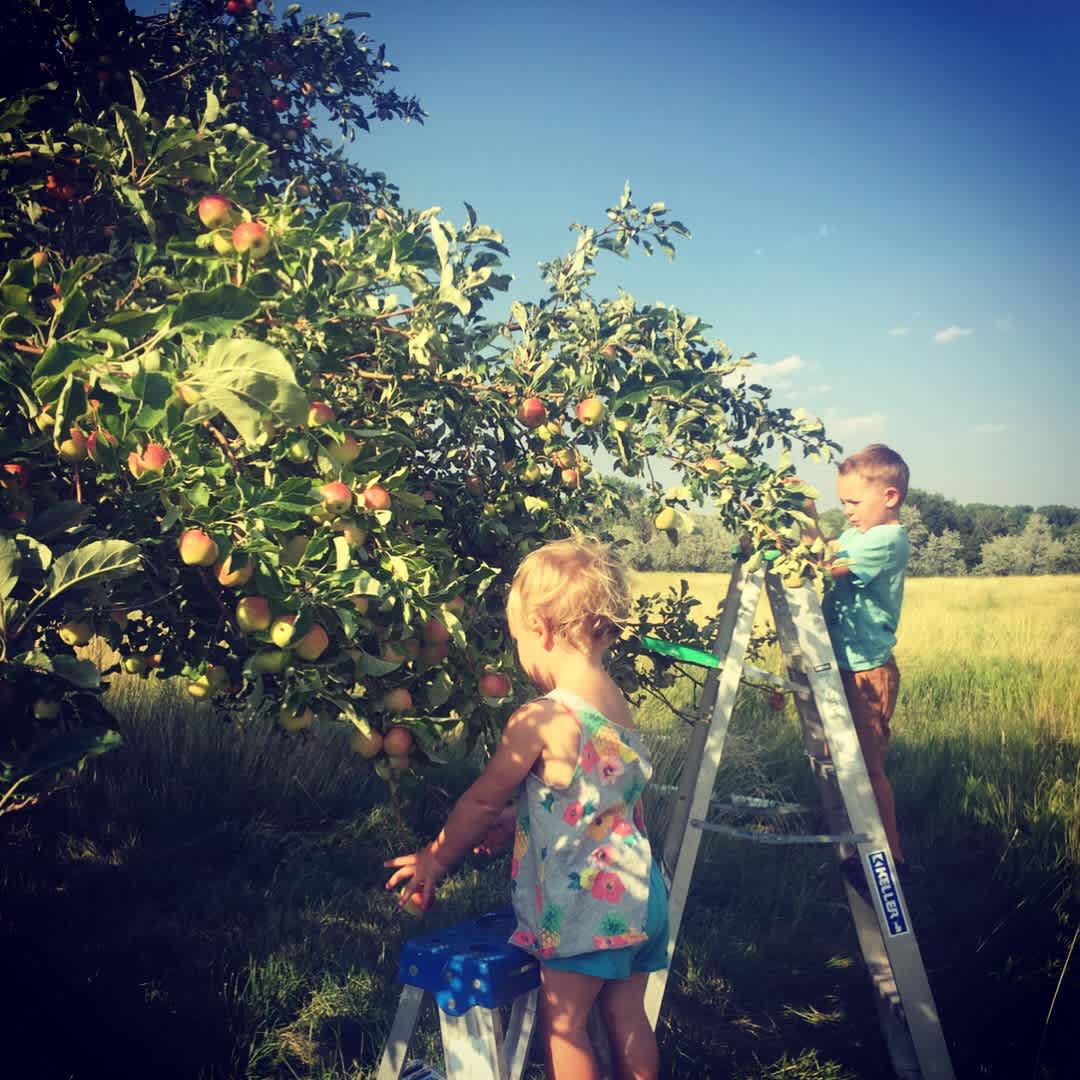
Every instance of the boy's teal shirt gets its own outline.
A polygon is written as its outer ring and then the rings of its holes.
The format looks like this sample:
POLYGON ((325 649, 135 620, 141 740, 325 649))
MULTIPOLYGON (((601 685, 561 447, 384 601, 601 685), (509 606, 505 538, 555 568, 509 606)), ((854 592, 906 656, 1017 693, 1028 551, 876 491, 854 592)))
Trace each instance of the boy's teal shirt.
POLYGON ((862 671, 881 666, 887 662, 895 645, 904 589, 904 574, 909 556, 909 544, 904 526, 897 524, 875 526, 863 533, 850 528, 841 535, 835 557, 848 563, 850 572, 834 579, 824 599, 824 613, 839 666, 843 670, 862 671))

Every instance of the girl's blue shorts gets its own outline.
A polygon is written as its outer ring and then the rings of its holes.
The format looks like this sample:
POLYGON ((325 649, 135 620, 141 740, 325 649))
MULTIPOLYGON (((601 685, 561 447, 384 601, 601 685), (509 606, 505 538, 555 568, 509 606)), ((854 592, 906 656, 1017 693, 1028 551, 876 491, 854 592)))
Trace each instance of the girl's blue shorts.
POLYGON ((651 868, 649 897, 644 931, 648 936, 646 941, 637 946, 603 950, 566 957, 541 960, 543 966, 556 970, 574 972, 609 980, 622 980, 637 972, 650 972, 666 968, 668 964, 667 954, 669 933, 667 894, 659 867, 654 860, 651 868))

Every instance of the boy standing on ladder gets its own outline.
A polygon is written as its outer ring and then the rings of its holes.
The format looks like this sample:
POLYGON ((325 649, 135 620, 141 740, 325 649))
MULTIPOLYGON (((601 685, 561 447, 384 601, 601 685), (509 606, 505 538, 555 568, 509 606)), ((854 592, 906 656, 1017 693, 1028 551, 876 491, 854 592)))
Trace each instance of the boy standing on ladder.
MULTIPOLYGON (((840 462, 836 493, 850 526, 833 544, 834 550, 828 566, 833 581, 824 598, 824 614, 865 763, 894 862, 901 873, 906 867, 897 830, 894 796, 884 768, 899 685, 899 672, 892 654, 900 616, 909 546, 906 532, 899 520, 899 510, 908 491, 909 469, 899 454, 883 444, 872 444, 840 462)), ((867 888, 858 857, 853 854, 841 865, 847 877, 861 889, 867 888)))

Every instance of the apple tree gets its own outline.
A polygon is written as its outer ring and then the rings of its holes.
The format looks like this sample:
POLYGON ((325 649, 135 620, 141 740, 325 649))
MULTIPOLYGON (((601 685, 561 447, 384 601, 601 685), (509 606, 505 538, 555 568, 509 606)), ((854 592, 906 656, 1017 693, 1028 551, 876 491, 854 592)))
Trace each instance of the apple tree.
MULTIPOLYGON (((80 50, 84 33, 113 34, 108 18, 71 33, 85 9, 116 12, 127 70, 92 89, 82 68, 41 63, 44 78, 0 100, 0 696, 0 796, 9 806, 46 786, 56 770, 116 744, 99 703, 103 672, 79 650, 96 635, 114 648, 129 675, 181 677, 191 696, 238 718, 270 713, 289 732, 338 721, 351 725, 353 748, 393 783, 421 759, 438 764, 494 736, 518 680, 502 614, 507 586, 519 559, 542 541, 584 528, 619 505, 618 476, 643 482, 658 529, 677 537, 692 506, 707 505, 793 582, 814 571, 803 538, 805 487, 792 473, 790 449, 826 457, 833 449, 816 418, 771 406, 769 391, 740 377, 738 360, 696 317, 669 306, 596 296, 593 280, 603 255, 666 252, 688 231, 658 202, 638 206, 627 187, 599 226, 574 225, 574 249, 545 265, 545 295, 502 305, 504 238, 466 206, 461 216, 400 208, 388 183, 344 162, 305 127, 297 140, 274 138, 278 121, 232 79, 241 68, 314 85, 328 123, 410 114, 414 107, 373 80, 327 82, 326 70, 385 59, 338 19, 304 20, 290 7, 281 23, 256 4, 226 14, 200 0, 161 20, 137 20, 112 3, 76 4, 27 5, 62 12, 40 30, 56 49, 80 50), (673 486, 653 476, 660 461, 678 480, 673 486)), ((640 621, 681 640, 701 640, 686 593, 641 601, 640 621)), ((617 673, 662 684, 665 673, 642 661, 629 634, 616 660, 617 673)))

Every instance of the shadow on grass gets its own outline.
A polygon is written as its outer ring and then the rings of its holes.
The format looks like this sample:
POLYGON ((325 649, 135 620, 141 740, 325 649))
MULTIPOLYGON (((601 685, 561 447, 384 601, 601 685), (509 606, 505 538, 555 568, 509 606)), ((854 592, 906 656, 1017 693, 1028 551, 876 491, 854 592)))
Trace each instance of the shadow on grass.
MULTIPOLYGON (((395 965, 403 940, 505 903, 506 860, 469 862, 440 889, 438 908, 421 924, 399 912, 383 889, 382 859, 433 833, 473 771, 467 766, 411 789, 402 828, 368 765, 346 752, 346 733, 330 726, 302 739, 263 729, 241 732, 199 712, 127 720, 125 748, 33 811, 0 819, 0 940, 7 969, 0 1005, 23 1076, 43 1080, 111 1078, 355 1077, 372 1074, 396 1004, 395 965)), ((974 784, 971 764, 1001 756, 996 746, 938 740, 931 751, 898 738, 893 760, 909 856, 926 868, 907 898, 959 1077, 1072 1076, 1072 1025, 1080 1010, 1080 956, 1065 976, 1049 1027, 1043 1025, 1079 913, 1075 864, 1054 855, 1067 822, 1015 812, 1017 835, 1010 832, 1005 780, 983 772, 974 784)), ((710 835, 704 842, 659 1031, 665 1075, 810 1080, 889 1077, 890 1070, 831 852, 825 849, 764 848, 710 835)), ((753 731, 754 755, 733 747, 721 779, 730 794, 783 794, 812 804, 815 797, 791 721, 751 697, 737 719, 753 731)), ((429 1019, 415 1050, 435 1062, 437 1042, 429 1019)), ((677 775, 678 746, 667 746, 667 782, 677 775)))

